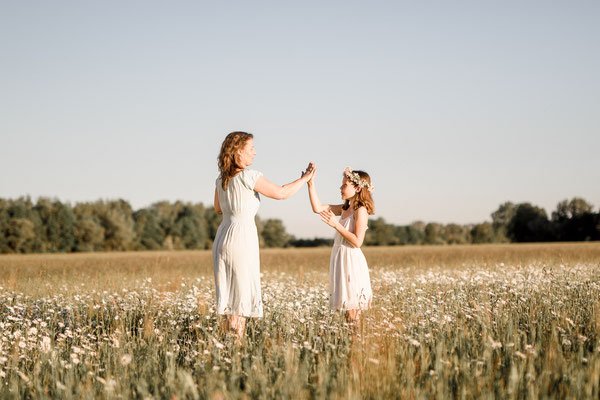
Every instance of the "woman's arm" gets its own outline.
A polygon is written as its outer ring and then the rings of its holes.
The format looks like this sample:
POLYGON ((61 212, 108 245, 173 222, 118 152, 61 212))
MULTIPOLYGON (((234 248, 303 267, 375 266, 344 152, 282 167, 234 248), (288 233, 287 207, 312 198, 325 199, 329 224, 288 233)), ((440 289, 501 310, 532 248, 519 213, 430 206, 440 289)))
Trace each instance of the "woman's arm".
POLYGON ((321 212, 320 214, 323 221, 334 228, 349 244, 356 248, 361 247, 364 241, 368 219, 368 213, 365 207, 360 207, 359 209, 354 211, 354 217, 355 221, 354 232, 351 231, 343 227, 335 218, 333 212, 329 210, 321 212))
POLYGON ((215 189, 214 198, 214 208, 216 213, 220 215, 221 213, 222 215, 222 209, 221 209, 217 191, 216 187, 215 189))
POLYGON ((300 178, 284 185, 280 186, 271 182, 263 176, 258 179, 255 184, 254 190, 259 193, 267 197, 278 200, 283 200, 287 199, 296 193, 312 176, 314 171, 310 163, 308 169, 303 172, 300 178))

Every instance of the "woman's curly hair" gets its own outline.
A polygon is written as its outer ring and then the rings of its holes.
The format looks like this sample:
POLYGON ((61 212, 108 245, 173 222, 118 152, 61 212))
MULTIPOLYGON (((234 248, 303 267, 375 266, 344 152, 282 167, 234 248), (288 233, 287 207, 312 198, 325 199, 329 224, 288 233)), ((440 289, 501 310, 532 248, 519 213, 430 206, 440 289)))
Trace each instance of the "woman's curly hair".
POLYGON ((226 190, 231 179, 238 173, 241 168, 239 160, 239 151, 244 147, 248 140, 252 139, 253 135, 250 133, 239 131, 228 133, 222 144, 218 159, 218 166, 220 173, 219 177, 220 177, 223 190, 226 190))

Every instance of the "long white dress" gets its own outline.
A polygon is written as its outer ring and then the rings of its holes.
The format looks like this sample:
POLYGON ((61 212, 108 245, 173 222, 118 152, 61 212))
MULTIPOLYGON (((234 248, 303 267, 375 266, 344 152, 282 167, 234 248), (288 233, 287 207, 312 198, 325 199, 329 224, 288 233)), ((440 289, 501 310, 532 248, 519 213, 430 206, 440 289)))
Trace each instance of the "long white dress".
MULTIPOLYGON (((352 247, 338 232, 336 232, 332 251, 330 259, 330 306, 332 310, 350 310, 359 309, 364 310, 370 308, 373 295, 370 280, 368 265, 365 257, 361 249, 352 247)), ((354 212, 347 217, 341 218, 339 223, 347 229, 354 231, 354 212)))
POLYGON ((259 194, 254 191, 255 183, 262 174, 258 171, 246 169, 235 176, 229 182, 227 190, 223 190, 220 178, 216 182, 218 200, 223 213, 223 219, 217 231, 213 246, 213 256, 216 291, 217 313, 250 317, 263 317, 263 306, 261 298, 259 242, 255 219, 260 203, 259 194))

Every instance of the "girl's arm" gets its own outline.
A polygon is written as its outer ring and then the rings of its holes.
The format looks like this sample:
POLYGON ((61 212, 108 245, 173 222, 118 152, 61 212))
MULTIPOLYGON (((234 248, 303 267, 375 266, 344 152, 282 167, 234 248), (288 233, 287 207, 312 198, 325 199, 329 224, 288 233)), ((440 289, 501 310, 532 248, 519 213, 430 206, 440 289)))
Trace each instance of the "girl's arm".
POLYGON ((354 217, 355 221, 354 232, 351 231, 343 227, 334 217, 335 217, 332 211, 328 210, 320 213, 322 220, 339 232, 344 239, 351 245, 356 248, 360 248, 363 244, 367 227, 368 217, 368 213, 365 207, 360 207, 359 209, 354 211, 354 217))
POLYGON ((307 182, 309 197, 312 209, 314 213, 319 213, 330 210, 337 216, 341 215, 342 209, 342 205, 322 204, 319 199, 318 196, 314 181, 315 181, 315 175, 311 180, 307 182))
POLYGON ((301 178, 287 184, 280 186, 271 182, 263 176, 258 179, 255 184, 254 190, 259 193, 267 197, 278 200, 283 200, 287 199, 296 193, 304 184, 306 182, 310 180, 314 172, 314 170, 311 163, 307 169, 307 170, 303 172, 301 178))
POLYGON ((216 213, 220 215, 221 213, 222 215, 222 209, 221 209, 217 191, 216 187, 215 189, 214 198, 214 208, 216 213))

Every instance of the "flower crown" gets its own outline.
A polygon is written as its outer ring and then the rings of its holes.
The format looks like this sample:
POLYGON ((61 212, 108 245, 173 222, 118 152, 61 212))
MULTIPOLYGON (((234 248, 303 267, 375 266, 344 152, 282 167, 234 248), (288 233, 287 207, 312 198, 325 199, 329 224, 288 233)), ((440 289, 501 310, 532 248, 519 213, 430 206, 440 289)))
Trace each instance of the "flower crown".
POLYGON ((353 171, 351 167, 347 166, 344 170, 344 175, 352 182, 357 186, 361 188, 366 188, 371 193, 374 189, 373 185, 369 183, 365 180, 360 178, 359 174, 358 173, 353 171))

